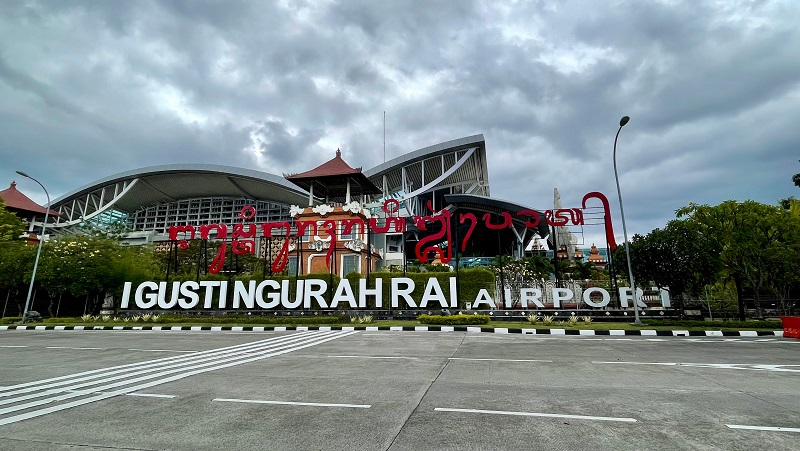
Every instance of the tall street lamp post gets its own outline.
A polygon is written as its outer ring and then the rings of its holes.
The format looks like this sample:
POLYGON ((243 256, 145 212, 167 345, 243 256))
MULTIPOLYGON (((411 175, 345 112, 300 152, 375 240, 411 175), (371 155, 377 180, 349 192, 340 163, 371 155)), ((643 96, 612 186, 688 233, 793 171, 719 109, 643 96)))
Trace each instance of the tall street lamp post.
POLYGON ((27 318, 26 318, 30 304, 39 260, 44 239, 45 230, 48 218, 51 203, 49 194, 44 186, 36 179, 21 171, 16 171, 17 174, 30 179, 40 185, 45 192, 47 199, 46 211, 41 233, 39 237, 39 242, 32 274, 23 314, 21 321, 23 324, 27 318))
POLYGON ((634 324, 638 325, 642 325, 639 315, 638 309, 639 309, 635 285, 630 256, 630 245, 628 239, 625 220, 623 203, 621 195, 616 162, 616 150, 617 140, 621 130, 631 119, 627 116, 623 116, 619 123, 619 128, 615 137, 613 155, 613 161, 616 184, 619 200, 623 229, 627 262, 629 274, 629 279, 632 293, 635 318, 634 324))

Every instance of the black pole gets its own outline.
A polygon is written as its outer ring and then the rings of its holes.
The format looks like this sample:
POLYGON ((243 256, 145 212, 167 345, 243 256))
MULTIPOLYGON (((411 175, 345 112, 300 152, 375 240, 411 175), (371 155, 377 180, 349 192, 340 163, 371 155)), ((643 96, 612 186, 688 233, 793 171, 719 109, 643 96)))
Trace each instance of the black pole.
POLYGON ((179 269, 178 258, 178 250, 179 250, 177 241, 173 244, 175 244, 174 258, 175 266, 175 273, 177 274, 179 269))
POLYGON ((197 253, 197 260, 196 277, 196 281, 199 285, 200 277, 200 272, 201 262, 202 254, 201 256, 202 246, 202 242, 199 242, 197 248, 198 246, 197 253))
POLYGON ((166 281, 169 282, 171 266, 172 262, 172 252, 173 242, 171 241, 169 242, 168 253, 167 264, 166 277, 166 281))
POLYGON ((271 236, 269 239, 268 237, 269 255, 269 272, 270 276, 274 276, 272 266, 274 262, 273 259, 273 239, 271 236))
POLYGON ((503 262, 502 250, 500 233, 499 230, 497 235, 498 247, 498 256, 500 271, 501 293, 501 300, 502 300, 501 304, 505 305, 505 294, 503 262))
POLYGON ((461 299, 460 282, 459 278, 460 256, 460 240, 459 225, 457 222, 455 225, 455 245, 453 246, 456 253, 456 292, 457 297, 458 307, 460 310, 461 299))
POLYGON ((203 240, 202 244, 203 252, 203 258, 204 274, 207 275, 208 273, 208 253, 207 249, 208 245, 208 240, 206 239, 207 240, 203 240))
POLYGON ((560 275, 558 253, 559 247, 558 243, 557 230, 554 225, 552 229, 553 239, 553 251, 554 273, 555 277, 556 287, 561 287, 560 282, 560 275))
POLYGON ((367 239, 367 280, 369 280, 369 278, 371 271, 372 262, 371 241, 371 234, 368 227, 366 231, 367 239))
POLYGON ((262 278, 266 278, 267 272, 267 239, 262 237, 262 241, 264 245, 263 247, 262 256, 262 278))
MULTIPOLYGON (((402 233, 402 239, 403 261, 403 274, 404 278, 406 276, 407 268, 407 259, 406 238, 406 232, 405 229, 402 233)), ((406 222, 404 217, 402 221, 406 222)))

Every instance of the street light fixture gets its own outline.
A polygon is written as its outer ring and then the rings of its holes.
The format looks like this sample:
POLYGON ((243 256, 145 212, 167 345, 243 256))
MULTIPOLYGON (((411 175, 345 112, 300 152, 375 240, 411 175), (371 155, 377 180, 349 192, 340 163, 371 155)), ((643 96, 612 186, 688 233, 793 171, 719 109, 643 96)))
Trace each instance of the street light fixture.
POLYGON ((21 171, 16 171, 17 174, 30 179, 34 181, 42 187, 47 197, 47 202, 44 221, 42 225, 42 230, 39 238, 39 242, 32 274, 21 323, 25 323, 30 303, 34 284, 43 242, 47 222, 51 203, 49 194, 44 186, 36 179, 21 171))
POLYGON ((620 120, 618 130, 615 137, 613 155, 613 160, 615 177, 619 200, 623 229, 627 262, 629 274, 629 279, 632 293, 635 318, 634 324, 638 325, 642 325, 639 315, 638 309, 639 309, 630 255, 630 244, 628 241, 623 205, 618 176, 616 160, 616 150, 617 140, 621 130, 630 120, 629 116, 623 116, 620 120))

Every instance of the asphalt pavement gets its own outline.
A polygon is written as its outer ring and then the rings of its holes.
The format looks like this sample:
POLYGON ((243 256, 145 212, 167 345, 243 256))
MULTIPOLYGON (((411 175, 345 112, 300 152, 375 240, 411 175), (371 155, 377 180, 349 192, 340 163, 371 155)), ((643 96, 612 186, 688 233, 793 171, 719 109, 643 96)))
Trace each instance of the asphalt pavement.
POLYGON ((212 332, 203 331, 0 331, 0 450, 124 449, 147 450, 291 449, 302 450, 494 450, 499 449, 570 450, 704 450, 800 449, 800 340, 777 337, 532 336, 462 332, 364 331, 212 332))

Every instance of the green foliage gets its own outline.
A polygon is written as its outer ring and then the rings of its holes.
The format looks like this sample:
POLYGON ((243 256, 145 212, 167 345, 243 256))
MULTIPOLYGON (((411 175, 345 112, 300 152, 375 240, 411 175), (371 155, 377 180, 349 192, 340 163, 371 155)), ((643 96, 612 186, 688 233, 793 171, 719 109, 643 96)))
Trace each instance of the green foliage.
POLYGON ((0 325, 2 325, 13 324, 21 321, 21 316, 16 316, 12 317, 6 317, 0 318, 0 325))
POLYGON ((719 252, 717 259, 723 270, 722 277, 729 277, 734 281, 738 298, 740 319, 744 321, 745 315, 742 295, 745 284, 753 290, 758 307, 760 292, 765 289, 772 289, 778 292, 787 292, 800 286, 800 224, 800 217, 783 208, 750 201, 741 202, 727 201, 715 206, 691 204, 677 211, 679 217, 685 216, 687 220, 697 225, 703 234, 719 252))
POLYGON ((19 241, 21 236, 25 229, 25 223, 14 214, 6 209, 4 202, 0 198, 0 242, 7 241, 19 241))
MULTIPOLYGON (((708 236, 700 225, 694 222, 685 220, 673 220, 663 229, 656 229, 645 236, 635 235, 631 241, 631 258, 635 279, 641 282, 651 282, 660 288, 669 287, 671 294, 676 298, 684 294, 698 297, 706 285, 716 280, 720 269, 718 257, 720 250, 719 243, 708 236)), ((614 255, 614 263, 627 277, 627 263, 624 245, 616 249, 614 255)))
POLYGON ((437 325, 479 325, 488 324, 490 320, 489 315, 470 315, 464 314, 441 316, 443 315, 432 315, 422 314, 417 318, 422 324, 437 325))
POLYGON ((293 325, 321 325, 350 323, 350 317, 346 315, 295 316, 228 315, 220 316, 194 316, 166 314, 160 316, 159 323, 180 323, 191 322, 215 324, 270 324, 293 325))
POLYGON ((374 322, 374 316, 364 314, 366 315, 357 315, 350 317, 350 319, 351 323, 368 324, 370 324, 374 322))
POLYGON ((40 262, 37 278, 42 287, 51 293, 60 293, 78 296, 120 291, 124 282, 129 281, 136 283, 156 278, 157 271, 150 251, 146 248, 124 246, 112 239, 73 236, 60 240, 55 240, 45 244, 40 262))
POLYGON ((27 245, 22 241, 10 242, 0 242, 0 288, 7 289, 12 289, 19 288, 25 283, 25 279, 29 276, 32 269, 36 251, 36 247, 27 245))

